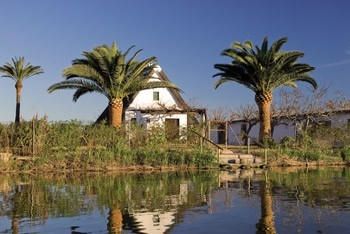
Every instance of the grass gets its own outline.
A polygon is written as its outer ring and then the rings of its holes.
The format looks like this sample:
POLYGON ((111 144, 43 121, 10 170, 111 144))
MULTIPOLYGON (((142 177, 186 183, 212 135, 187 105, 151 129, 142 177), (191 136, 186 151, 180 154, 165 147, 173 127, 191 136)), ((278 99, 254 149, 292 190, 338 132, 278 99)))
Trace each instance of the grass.
POLYGON ((123 167, 133 167, 137 166, 148 167, 192 167, 201 168, 216 166, 216 159, 213 151, 207 147, 200 148, 199 139, 184 133, 182 140, 170 144, 167 140, 163 128, 159 127, 155 127, 149 130, 134 126, 127 130, 126 127, 115 129, 104 124, 92 125, 85 125, 78 121, 60 122, 49 123, 45 118, 27 122, 22 122, 20 126, 15 126, 14 124, 4 125, 0 125, 0 151, 13 153, 15 155, 21 155, 30 157, 34 155, 33 160, 18 162, 11 161, 5 167, 15 170, 31 170, 35 169, 42 170, 110 170, 123 167))

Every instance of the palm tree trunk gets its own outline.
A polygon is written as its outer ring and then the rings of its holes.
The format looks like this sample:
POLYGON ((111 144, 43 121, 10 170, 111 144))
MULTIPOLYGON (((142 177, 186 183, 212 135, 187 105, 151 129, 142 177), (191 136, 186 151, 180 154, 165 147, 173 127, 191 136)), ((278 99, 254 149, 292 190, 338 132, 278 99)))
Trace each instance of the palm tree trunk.
POLYGON ((20 109, 21 95, 23 86, 22 81, 17 81, 15 85, 16 91, 16 108, 15 123, 18 124, 20 123, 20 109))
POLYGON ((18 186, 19 185, 15 185, 15 189, 14 194, 12 200, 13 206, 12 210, 11 225, 11 229, 13 234, 18 234, 19 232, 19 225, 18 208, 18 197, 20 192, 18 186))
POLYGON ((116 208, 112 209, 110 209, 108 220, 108 233, 111 234, 117 234, 122 232, 122 225, 123 219, 122 214, 120 209, 116 208))
POLYGON ((108 121, 110 126, 116 127, 120 127, 122 123, 123 104, 123 103, 122 99, 117 98, 109 102, 109 112, 108 121))
POLYGON ((273 205, 272 200, 272 198, 271 189, 268 181, 262 181, 260 186, 261 206, 261 217, 259 221, 256 226, 257 228, 257 233, 262 234, 275 234, 276 232, 274 219, 274 215, 272 205, 273 205))
POLYGON ((255 96, 255 100, 258 106, 259 112, 260 127, 259 136, 259 142, 263 142, 267 139, 271 138, 271 111, 272 97, 272 93, 270 92, 266 92, 268 93, 257 93, 255 96))

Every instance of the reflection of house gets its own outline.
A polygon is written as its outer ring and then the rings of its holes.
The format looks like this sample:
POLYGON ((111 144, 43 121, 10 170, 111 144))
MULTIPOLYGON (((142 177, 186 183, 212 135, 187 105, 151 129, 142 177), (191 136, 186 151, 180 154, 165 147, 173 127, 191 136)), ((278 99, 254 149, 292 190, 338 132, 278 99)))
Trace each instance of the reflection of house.
MULTIPOLYGON (((220 144, 225 144, 226 142, 230 145, 244 145, 244 137, 249 124, 244 120, 233 120, 235 121, 221 122, 213 122, 210 124, 211 128, 210 135, 210 139, 214 142, 220 144)), ((275 126, 273 130, 273 138, 275 142, 280 142, 285 136, 295 137, 298 132, 301 128, 301 125, 305 124, 306 115, 301 115, 296 117, 294 121, 282 117, 279 125, 275 126)), ((341 110, 335 111, 331 113, 318 114, 317 120, 317 124, 320 125, 334 127, 346 127, 350 128, 350 109, 341 110)), ((260 125, 258 121, 251 129, 248 135, 251 138, 252 142, 256 141, 258 138, 260 125)))
POLYGON ((132 214, 132 216, 134 220, 137 225, 138 230, 139 230, 143 233, 165 233, 174 225, 176 216, 176 210, 171 210, 169 211, 165 211, 143 212, 139 212, 132 214))
POLYGON ((157 209, 150 211, 150 209, 144 208, 142 209, 130 210, 123 216, 124 228, 127 230, 132 230, 133 233, 167 233, 176 223, 180 210, 180 206, 186 204, 188 200, 188 194, 189 186, 188 182, 184 182, 179 185, 179 194, 170 195, 166 196, 166 209, 157 209))

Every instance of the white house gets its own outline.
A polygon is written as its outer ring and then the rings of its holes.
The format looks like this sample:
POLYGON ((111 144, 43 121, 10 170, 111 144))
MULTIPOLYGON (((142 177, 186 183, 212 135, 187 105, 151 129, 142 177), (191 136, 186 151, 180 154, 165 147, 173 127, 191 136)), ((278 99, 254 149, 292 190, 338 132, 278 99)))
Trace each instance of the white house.
MULTIPOLYGON (((211 123, 210 132, 210 139, 214 142, 218 144, 239 145, 244 145, 245 143, 243 137, 248 125, 246 121, 242 120, 232 120, 234 121, 222 122, 215 122, 211 123)), ((286 136, 295 137, 299 130, 299 125, 303 120, 303 116, 299 116, 298 122, 288 121, 282 121, 285 123, 275 126, 273 132, 273 140, 278 143, 286 136)), ((340 128, 345 127, 350 129, 350 109, 343 109, 341 110, 335 111, 326 118, 322 119, 323 124, 332 127, 336 127, 340 128)), ((258 121, 251 129, 248 135, 252 143, 257 141, 259 134, 260 124, 258 121)))
MULTIPOLYGON (((153 89, 149 89, 138 92, 133 98, 125 113, 124 120, 125 123, 134 123, 149 129, 155 126, 164 127, 168 139, 179 139, 182 133, 188 126, 193 118, 190 118, 190 114, 198 114, 201 122, 206 120, 206 109, 198 109, 189 107, 182 97, 179 91, 175 89, 163 88, 155 88, 153 89)), ((169 81, 169 79, 165 73, 159 65, 157 65, 150 74, 149 82, 165 81, 169 81)), ((101 120, 106 114, 107 108, 97 121, 101 120)))

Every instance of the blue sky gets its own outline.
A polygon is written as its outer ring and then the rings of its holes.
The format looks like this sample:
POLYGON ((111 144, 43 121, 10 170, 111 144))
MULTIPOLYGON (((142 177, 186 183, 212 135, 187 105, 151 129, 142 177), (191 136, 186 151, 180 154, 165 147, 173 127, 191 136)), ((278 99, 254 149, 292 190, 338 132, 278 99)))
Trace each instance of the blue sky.
MULTIPOLYGON (((99 44, 110 44, 115 40, 123 51, 132 45, 145 49, 140 58, 155 56, 172 81, 182 88, 184 97, 190 103, 210 108, 219 107, 231 109, 254 101, 252 92, 237 84, 230 84, 223 86, 217 90, 213 90, 214 80, 211 76, 216 72, 212 64, 230 61, 220 56, 220 52, 234 41, 251 40, 255 43, 260 43, 263 37, 267 35, 271 41, 286 35, 289 39, 285 49, 300 50, 306 52, 303 61, 317 67, 313 75, 321 86, 329 86, 331 92, 340 91, 347 95, 350 84, 350 32, 349 28, 350 16, 350 2, 345 0, 331 1, 302 0, 298 1, 288 0, 265 1, 259 0, 252 1, 218 0, 138 0, 114 1, 94 0, 40 0, 30 1, 2 0, 1 4, 0 17, 0 64, 3 64, 15 56, 23 56, 34 65, 40 65, 45 69, 45 73, 24 82, 22 106, 22 115, 27 120, 37 113, 41 116, 47 114, 50 120, 80 119, 86 121, 94 121, 107 104, 107 100, 98 94, 86 95, 76 103, 72 103, 72 91, 58 91, 52 95, 46 92, 48 86, 62 80, 62 69, 70 65, 72 59, 79 57, 83 51, 90 50, 99 44)), ((0 102, 1 106, 0 121, 9 121, 14 119, 15 105, 15 96, 14 81, 3 78, 0 81, 0 102)))

